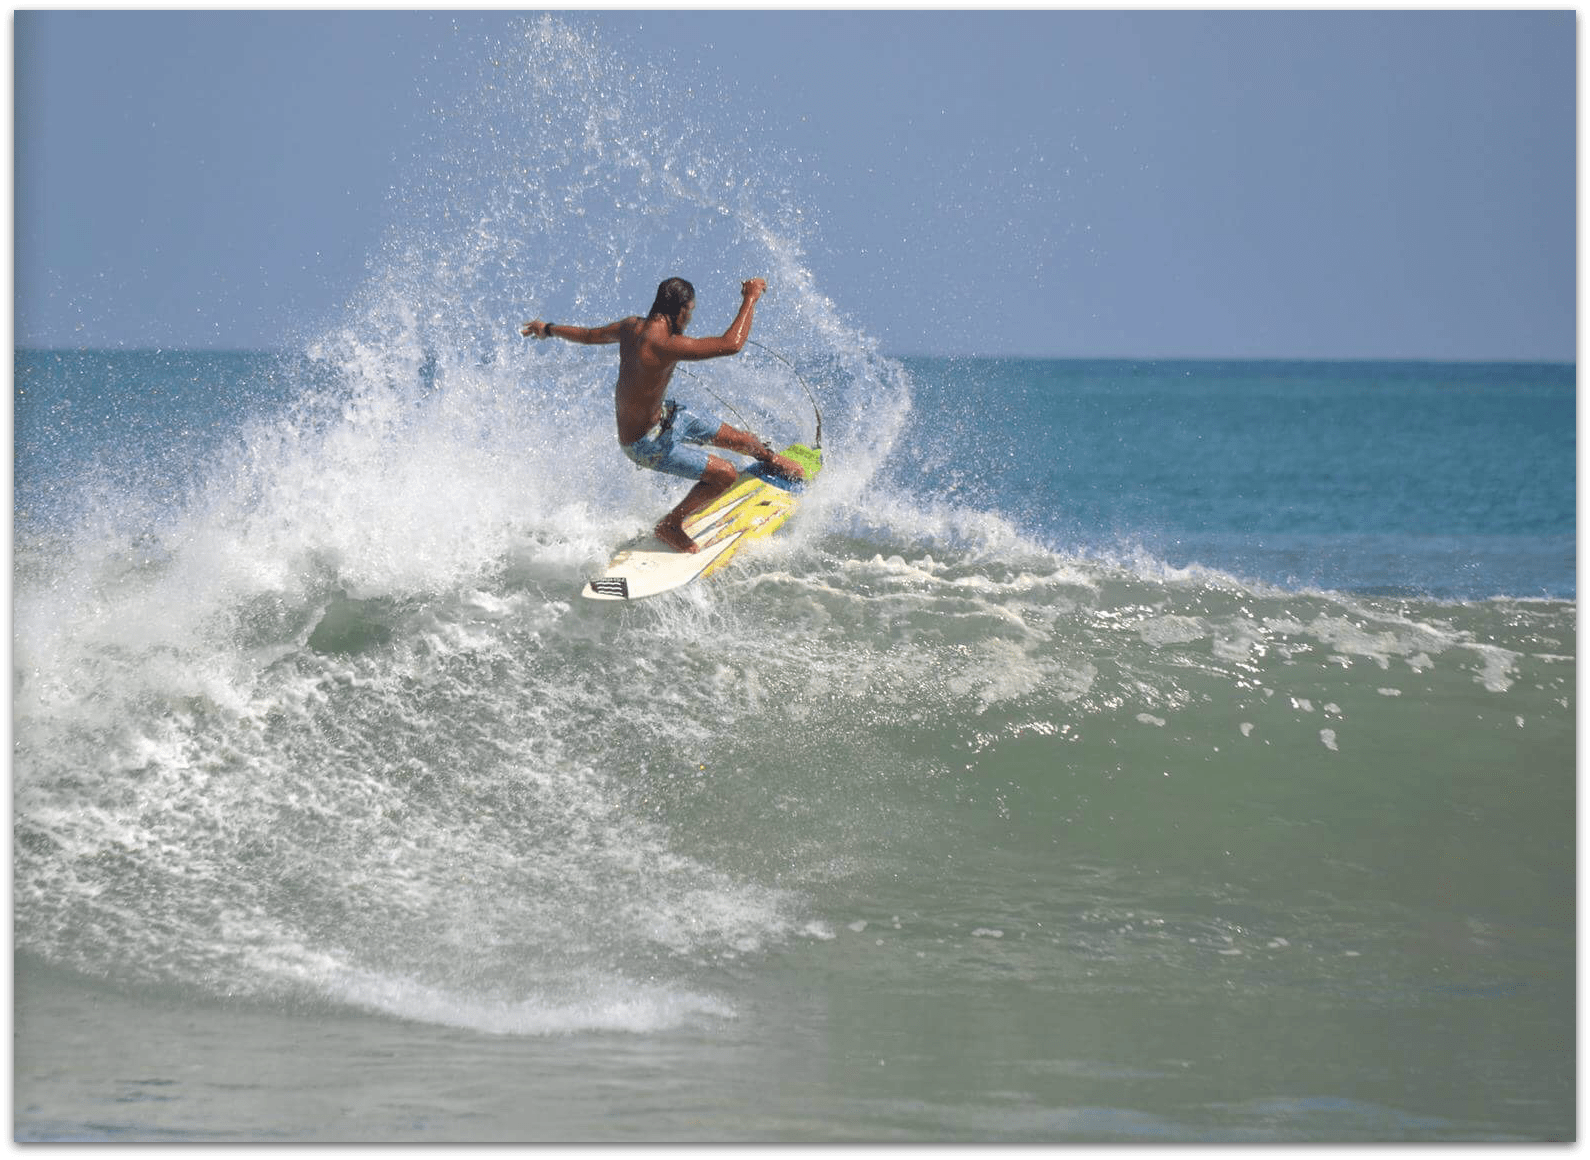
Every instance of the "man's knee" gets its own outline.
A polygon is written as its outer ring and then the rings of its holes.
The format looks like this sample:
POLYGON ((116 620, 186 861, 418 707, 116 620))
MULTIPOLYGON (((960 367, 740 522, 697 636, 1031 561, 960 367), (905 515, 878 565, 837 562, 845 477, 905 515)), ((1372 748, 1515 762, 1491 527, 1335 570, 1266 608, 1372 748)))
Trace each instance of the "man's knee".
POLYGON ((725 460, 715 456, 709 456, 706 468, 702 477, 703 481, 718 487, 726 487, 732 484, 738 476, 738 472, 736 468, 725 460))

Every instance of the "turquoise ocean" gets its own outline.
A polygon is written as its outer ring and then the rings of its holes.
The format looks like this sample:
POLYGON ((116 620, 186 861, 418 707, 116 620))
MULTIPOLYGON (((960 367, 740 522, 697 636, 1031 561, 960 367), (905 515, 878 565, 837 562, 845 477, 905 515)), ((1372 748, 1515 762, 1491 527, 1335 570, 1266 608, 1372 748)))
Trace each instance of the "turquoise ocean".
POLYGON ((1575 1138, 1575 366, 896 357, 868 335, 864 304, 830 301, 803 256, 801 186, 778 161, 686 125, 669 137, 627 63, 555 19, 486 52, 494 79, 436 129, 450 160, 414 184, 348 309, 263 351, 18 350, 14 355, 13 714, 14 1134, 22 1141, 1179 1142, 1563 1141, 1575 1138), (677 378, 676 395, 783 442, 811 440, 820 406, 826 468, 783 533, 707 583, 623 608, 581 600, 582 581, 676 500, 683 484, 630 466, 612 437, 612 351, 519 339, 523 318, 600 322, 645 309, 657 280, 678 272, 698 286, 698 332, 728 324, 743 277, 769 279, 750 349, 677 378))

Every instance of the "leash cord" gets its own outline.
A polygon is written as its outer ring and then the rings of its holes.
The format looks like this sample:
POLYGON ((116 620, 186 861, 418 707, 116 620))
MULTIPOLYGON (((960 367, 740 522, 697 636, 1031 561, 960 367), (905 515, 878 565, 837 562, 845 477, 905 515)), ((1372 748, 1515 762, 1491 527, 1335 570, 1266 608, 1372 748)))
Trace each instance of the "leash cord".
POLYGON ((747 344, 757 347, 781 361, 790 369, 802 386, 814 410, 816 424, 815 429, 814 448, 821 450, 822 428, 822 416, 814 393, 793 362, 778 352, 753 339, 746 338, 747 344))
MULTIPOLYGON (((784 363, 792 372, 800 383, 814 409, 815 421, 814 448, 820 451, 822 435, 822 416, 815 395, 793 362, 778 352, 753 339, 746 339, 748 345, 755 346, 784 363)), ((750 426, 733 406, 705 384, 703 379, 687 368, 680 367, 686 374, 693 379, 719 403, 731 412, 740 423, 742 429, 749 431, 750 426)))

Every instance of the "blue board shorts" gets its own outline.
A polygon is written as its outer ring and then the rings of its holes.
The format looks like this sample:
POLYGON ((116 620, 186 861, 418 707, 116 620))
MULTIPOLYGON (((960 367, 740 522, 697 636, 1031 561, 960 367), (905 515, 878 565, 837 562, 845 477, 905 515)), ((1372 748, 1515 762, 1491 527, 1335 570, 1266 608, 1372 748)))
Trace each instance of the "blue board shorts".
POLYGON ((640 466, 693 480, 701 480, 706 470, 709 456, 701 447, 716 438, 723 422, 710 414, 698 414, 671 400, 664 402, 664 417, 639 439, 621 447, 625 455, 640 466))

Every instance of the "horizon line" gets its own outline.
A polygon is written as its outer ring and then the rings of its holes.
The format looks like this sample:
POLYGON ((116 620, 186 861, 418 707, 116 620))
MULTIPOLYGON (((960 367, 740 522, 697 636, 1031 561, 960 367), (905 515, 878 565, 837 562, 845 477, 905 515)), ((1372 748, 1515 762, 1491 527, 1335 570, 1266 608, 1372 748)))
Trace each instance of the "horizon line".
MULTIPOLYGON (((982 361, 1133 362, 1204 363, 1414 363, 1468 365, 1540 365, 1577 367, 1577 359, 1512 356, 1386 355, 1315 355, 1239 354, 1223 355, 1147 354, 1025 353, 882 351, 884 357, 896 359, 930 359, 982 361)), ((289 347, 155 344, 139 345, 122 344, 105 346, 13 343, 14 353, 241 354, 290 356, 301 352, 289 347)))

